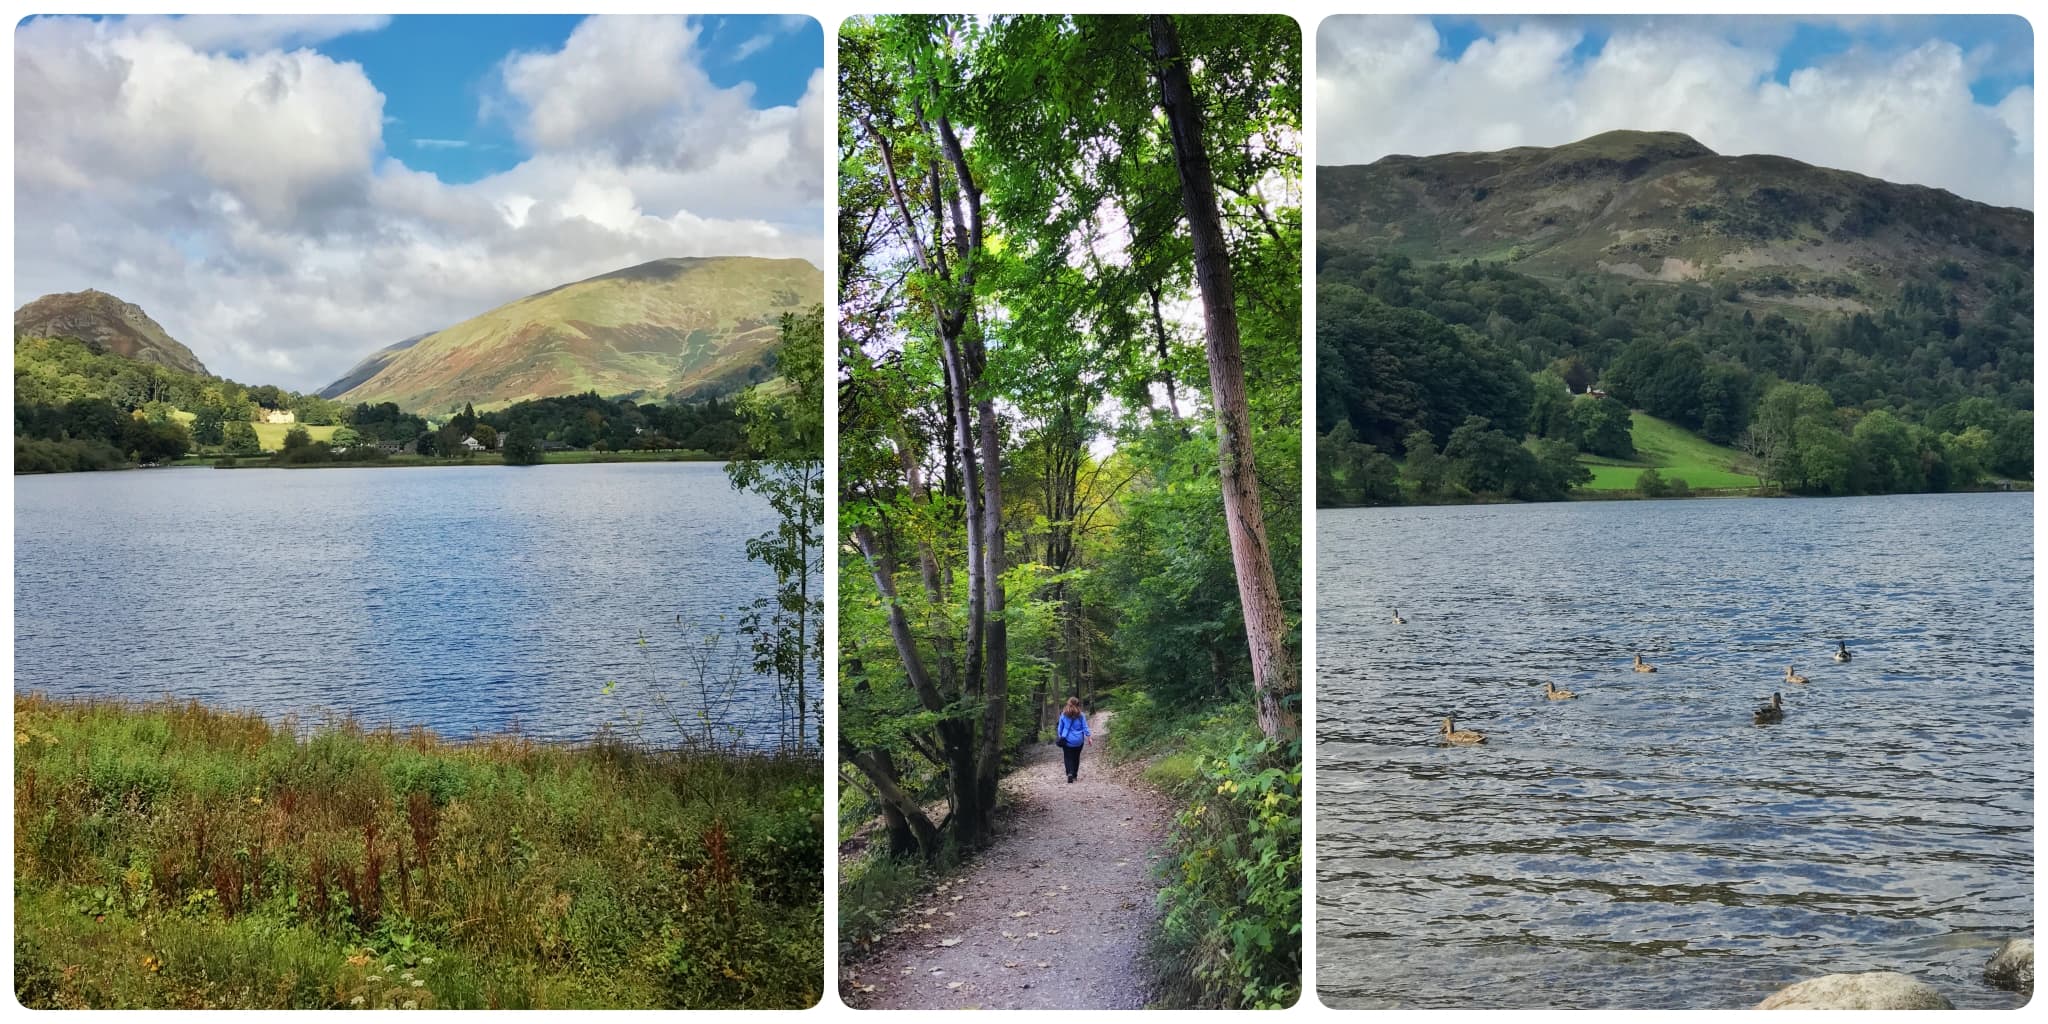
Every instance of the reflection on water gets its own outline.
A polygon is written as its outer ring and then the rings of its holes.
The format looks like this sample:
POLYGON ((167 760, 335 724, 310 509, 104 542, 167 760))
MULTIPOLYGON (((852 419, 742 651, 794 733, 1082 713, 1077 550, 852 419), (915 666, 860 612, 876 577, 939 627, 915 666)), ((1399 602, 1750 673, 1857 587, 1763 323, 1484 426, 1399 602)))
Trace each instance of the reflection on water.
MULTIPOLYGON (((586 738, 609 723, 648 718, 642 738, 667 743, 676 734, 649 691, 681 699, 680 679, 696 677, 695 652, 705 631, 733 632, 740 606, 773 592, 772 574, 745 558, 744 541, 772 524, 766 502, 731 490, 719 465, 666 463, 571 466, 214 471, 194 468, 15 479, 16 691, 148 699, 168 695, 313 722, 328 713, 352 713, 367 724, 422 724, 453 737, 517 727, 546 738, 586 738)), ((775 741, 773 685, 748 673, 740 692, 713 713, 760 743, 775 741)), ((747 658, 729 646, 718 652, 721 671, 736 671, 747 658)), ((694 722, 695 705, 674 709, 694 722)))
POLYGON ((1352 1007, 1735 1007, 1751 1005, 1786 982, 1831 972, 1899 970, 1932 983, 1960 1007, 2014 1007, 2020 998, 1985 986, 1978 974, 1998 941, 2032 931, 2033 688, 2031 494, 1823 500, 1710 500, 1328 511, 1319 517, 1317 838, 1320 994, 1329 1005, 1352 1007), (1484 747, 1438 747, 1439 718, 1489 734, 1484 747), (1784 724, 1756 727, 1750 712, 1775 689, 1786 692, 1784 724), (1576 701, 1545 701, 1545 680, 1580 694, 1576 701), (1829 660, 1838 638, 1856 654, 1847 665, 1829 660), (1781 679, 1788 663, 1812 681, 1795 687, 1781 679), (1637 651, 1660 671, 1629 671, 1637 651))

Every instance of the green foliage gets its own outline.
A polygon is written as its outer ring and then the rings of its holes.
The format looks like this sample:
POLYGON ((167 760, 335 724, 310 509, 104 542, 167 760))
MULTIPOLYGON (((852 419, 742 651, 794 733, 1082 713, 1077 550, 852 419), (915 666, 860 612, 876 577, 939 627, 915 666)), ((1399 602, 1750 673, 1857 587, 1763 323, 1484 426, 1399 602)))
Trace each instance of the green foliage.
POLYGON ((423 732, 367 731, 343 721, 303 737, 259 718, 176 704, 139 706, 61 702, 33 696, 15 698, 17 994, 30 1007, 319 1008, 607 1007, 804 1007, 816 1002, 822 966, 820 764, 815 757, 642 749, 610 739, 573 749, 513 736, 450 744, 423 732))
POLYGON ((1141 699, 1120 704, 1115 749, 1123 756, 1150 749, 1168 748, 1146 770, 1147 778, 1164 785, 1184 805, 1177 814, 1159 900, 1164 915, 1150 954, 1162 978, 1164 1006, 1270 1009, 1290 1007, 1301 995, 1302 868, 1302 770, 1299 745, 1267 743, 1241 710, 1178 715, 1141 699))
POLYGON ((755 386, 738 403, 744 439, 742 454, 725 465, 732 487, 764 496, 778 518, 774 528, 747 543, 748 558, 765 563, 776 575, 776 596, 757 600, 741 621, 741 631, 752 638, 756 668, 777 678, 785 745, 801 748, 815 741, 822 749, 824 632, 821 533, 824 515, 824 432, 823 309, 817 306, 804 316, 785 314, 777 362, 783 374, 775 383, 755 386))
POLYGON ((507 433, 502 454, 506 465, 535 465, 543 462, 544 454, 540 440, 528 424, 521 422, 507 433))
POLYGON ((1668 492, 1667 484, 1657 469, 1652 468, 1643 471, 1636 479, 1636 489, 1644 498, 1658 498, 1665 497, 1668 492))

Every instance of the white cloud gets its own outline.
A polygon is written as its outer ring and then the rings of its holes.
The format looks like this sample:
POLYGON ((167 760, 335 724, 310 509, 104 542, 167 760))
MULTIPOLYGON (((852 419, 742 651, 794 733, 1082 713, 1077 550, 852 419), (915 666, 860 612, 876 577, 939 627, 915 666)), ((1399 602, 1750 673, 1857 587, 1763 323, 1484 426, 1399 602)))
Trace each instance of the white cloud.
POLYGON ((132 26, 159 28, 195 49, 206 51, 250 51, 312 45, 345 35, 378 30, 388 25, 391 19, 388 15, 210 15, 140 16, 128 19, 132 26))
POLYGON ((1770 153, 1892 180, 1945 188, 1975 200, 2032 208, 2032 92, 2023 86, 1994 106, 1975 102, 1970 86, 1990 57, 1935 38, 1907 47, 1859 47, 1794 71, 1783 84, 1774 79, 1781 33, 1731 33, 1723 22, 1643 19, 1608 24, 1611 33, 1597 54, 1582 60, 1573 55, 1584 40, 1584 25, 1570 18, 1488 22, 1490 32, 1453 57, 1438 54, 1442 39, 1427 19, 1389 16, 1328 18, 1319 34, 1319 161, 1326 164, 1364 163, 1386 155, 1496 149, 1519 145, 1557 145, 1612 129, 1681 130, 1722 154, 1770 153))
MULTIPOLYGON (((16 304, 48 292, 97 287, 140 305, 220 374, 307 390, 323 386, 376 347, 471 316, 524 294, 653 259, 697 255, 798 256, 822 263, 822 72, 796 106, 752 110, 746 88, 718 90, 702 75, 693 26, 670 18, 588 19, 556 54, 518 54, 506 62, 503 107, 535 151, 519 165, 471 183, 449 184, 385 151, 383 97, 361 68, 308 50, 260 49, 253 43, 313 31, 235 24, 247 53, 209 52, 178 33, 179 21, 53 18, 23 24, 16 38, 16 304)), ((227 29, 208 29, 208 46, 221 47, 227 29)), ((461 141, 416 138, 421 150, 461 141)))
POLYGON ((725 58, 728 62, 739 62, 764 49, 773 42, 774 36, 769 33, 761 33, 746 39, 732 50, 725 58))

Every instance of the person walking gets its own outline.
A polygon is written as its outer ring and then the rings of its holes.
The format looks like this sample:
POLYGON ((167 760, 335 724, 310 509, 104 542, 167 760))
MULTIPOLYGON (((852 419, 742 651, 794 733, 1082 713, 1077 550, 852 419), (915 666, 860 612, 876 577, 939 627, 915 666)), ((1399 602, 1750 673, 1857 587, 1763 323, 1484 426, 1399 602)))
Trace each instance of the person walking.
POLYGON ((1086 716, 1077 697, 1070 697, 1062 714, 1057 721, 1057 734, 1056 741, 1063 751, 1067 780, 1071 785, 1077 778, 1081 753, 1091 734, 1086 716))

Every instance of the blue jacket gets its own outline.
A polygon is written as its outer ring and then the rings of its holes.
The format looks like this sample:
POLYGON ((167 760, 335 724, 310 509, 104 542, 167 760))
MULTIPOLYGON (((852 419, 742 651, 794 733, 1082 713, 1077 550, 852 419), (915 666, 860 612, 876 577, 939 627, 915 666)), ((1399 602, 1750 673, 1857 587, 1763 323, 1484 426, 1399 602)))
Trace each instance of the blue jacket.
POLYGON ((1085 716, 1071 717, 1062 713, 1057 720, 1057 734, 1061 746, 1080 746, 1091 733, 1085 716))

